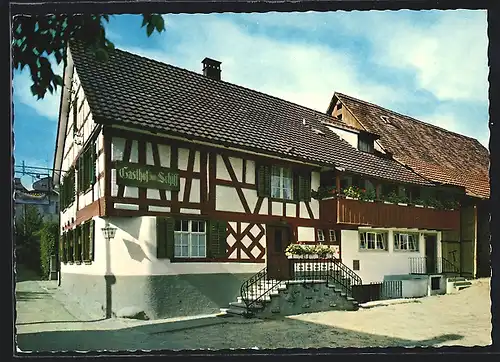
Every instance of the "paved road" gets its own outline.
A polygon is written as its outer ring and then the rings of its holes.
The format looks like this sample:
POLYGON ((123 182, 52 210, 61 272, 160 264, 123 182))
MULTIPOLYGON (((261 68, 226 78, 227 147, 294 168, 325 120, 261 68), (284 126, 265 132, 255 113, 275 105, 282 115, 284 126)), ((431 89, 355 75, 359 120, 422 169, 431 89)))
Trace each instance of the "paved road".
POLYGON ((213 315, 190 318, 178 318, 150 321, 141 321, 115 318, 111 319, 104 319, 99 316, 91 315, 75 300, 58 289, 56 282, 48 281, 25 281, 16 283, 16 304, 17 316, 16 320, 17 346, 20 351, 103 351, 147 350, 168 349, 181 350, 186 348, 186 339, 180 336, 174 337, 173 331, 180 331, 208 325, 227 323, 229 318, 220 318, 213 315))

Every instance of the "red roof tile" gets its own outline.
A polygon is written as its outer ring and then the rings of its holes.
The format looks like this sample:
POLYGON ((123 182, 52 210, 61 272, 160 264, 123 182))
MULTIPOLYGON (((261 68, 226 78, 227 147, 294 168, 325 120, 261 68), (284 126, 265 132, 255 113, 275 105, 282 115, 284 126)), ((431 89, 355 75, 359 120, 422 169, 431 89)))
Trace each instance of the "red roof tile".
POLYGON ((371 103, 357 99, 341 93, 335 93, 334 97, 341 101, 344 107, 348 109, 367 131, 380 135, 379 143, 381 147, 393 154, 394 158, 430 180, 465 187, 468 195, 484 198, 489 198, 489 151, 475 139, 459 134, 444 129, 392 111, 371 103))

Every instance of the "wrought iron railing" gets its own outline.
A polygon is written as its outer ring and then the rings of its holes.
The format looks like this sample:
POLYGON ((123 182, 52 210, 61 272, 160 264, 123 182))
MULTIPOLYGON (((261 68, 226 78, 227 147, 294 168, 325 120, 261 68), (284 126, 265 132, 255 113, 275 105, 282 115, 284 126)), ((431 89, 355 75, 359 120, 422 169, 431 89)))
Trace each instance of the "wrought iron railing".
MULTIPOLYGON (((315 258, 304 256, 303 258, 297 259, 289 259, 291 273, 288 281, 302 281, 306 282, 321 281, 333 284, 348 296, 352 297, 352 290, 353 286, 362 284, 361 278, 352 270, 345 265, 338 259, 334 257, 328 258, 315 258)), ((252 310, 260 303, 270 296, 271 292, 281 285, 285 281, 281 280, 270 279, 267 267, 266 267, 241 284, 240 293, 242 300, 246 307, 247 315, 252 315, 252 310)))
POLYGON ((254 275, 243 283, 240 288, 240 294, 243 302, 246 306, 247 315, 251 315, 251 311, 258 303, 263 301, 266 297, 270 295, 271 291, 276 288, 280 285, 282 281, 270 279, 268 278, 267 267, 266 267, 254 275))
POLYGON ((441 264, 441 268, 442 273, 447 274, 460 274, 460 269, 458 266, 447 259, 443 257, 440 258, 441 264))
POLYGON ((460 268, 455 264, 443 257, 436 258, 434 262, 430 262, 430 261, 427 257, 423 256, 424 257, 415 257, 409 258, 410 268, 410 274, 460 274, 460 268))

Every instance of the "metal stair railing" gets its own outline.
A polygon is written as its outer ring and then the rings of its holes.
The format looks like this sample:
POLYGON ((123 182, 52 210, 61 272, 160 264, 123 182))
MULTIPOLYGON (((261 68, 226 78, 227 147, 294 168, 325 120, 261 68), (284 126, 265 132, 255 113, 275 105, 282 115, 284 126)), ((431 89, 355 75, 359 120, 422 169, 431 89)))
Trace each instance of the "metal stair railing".
POLYGON ((336 285, 341 287, 341 291, 346 292, 346 296, 353 297, 353 286, 362 285, 362 280, 360 276, 351 269, 344 264, 337 258, 331 258, 334 262, 330 264, 328 272, 328 278, 327 282, 333 281, 336 285))
POLYGON ((240 294, 245 305, 247 314, 251 314, 251 310, 256 304, 256 303, 261 301, 274 289, 280 285, 282 281, 276 280, 269 280, 268 278, 267 267, 266 267, 251 277, 242 284, 240 288, 240 294))

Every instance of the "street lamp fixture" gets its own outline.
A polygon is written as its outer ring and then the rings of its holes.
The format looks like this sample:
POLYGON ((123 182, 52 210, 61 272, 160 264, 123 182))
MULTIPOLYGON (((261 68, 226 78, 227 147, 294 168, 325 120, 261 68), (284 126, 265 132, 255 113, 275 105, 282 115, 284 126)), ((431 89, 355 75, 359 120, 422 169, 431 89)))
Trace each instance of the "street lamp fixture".
POLYGON ((101 228, 104 238, 109 241, 110 240, 114 238, 117 228, 109 226, 105 226, 107 227, 101 228))

